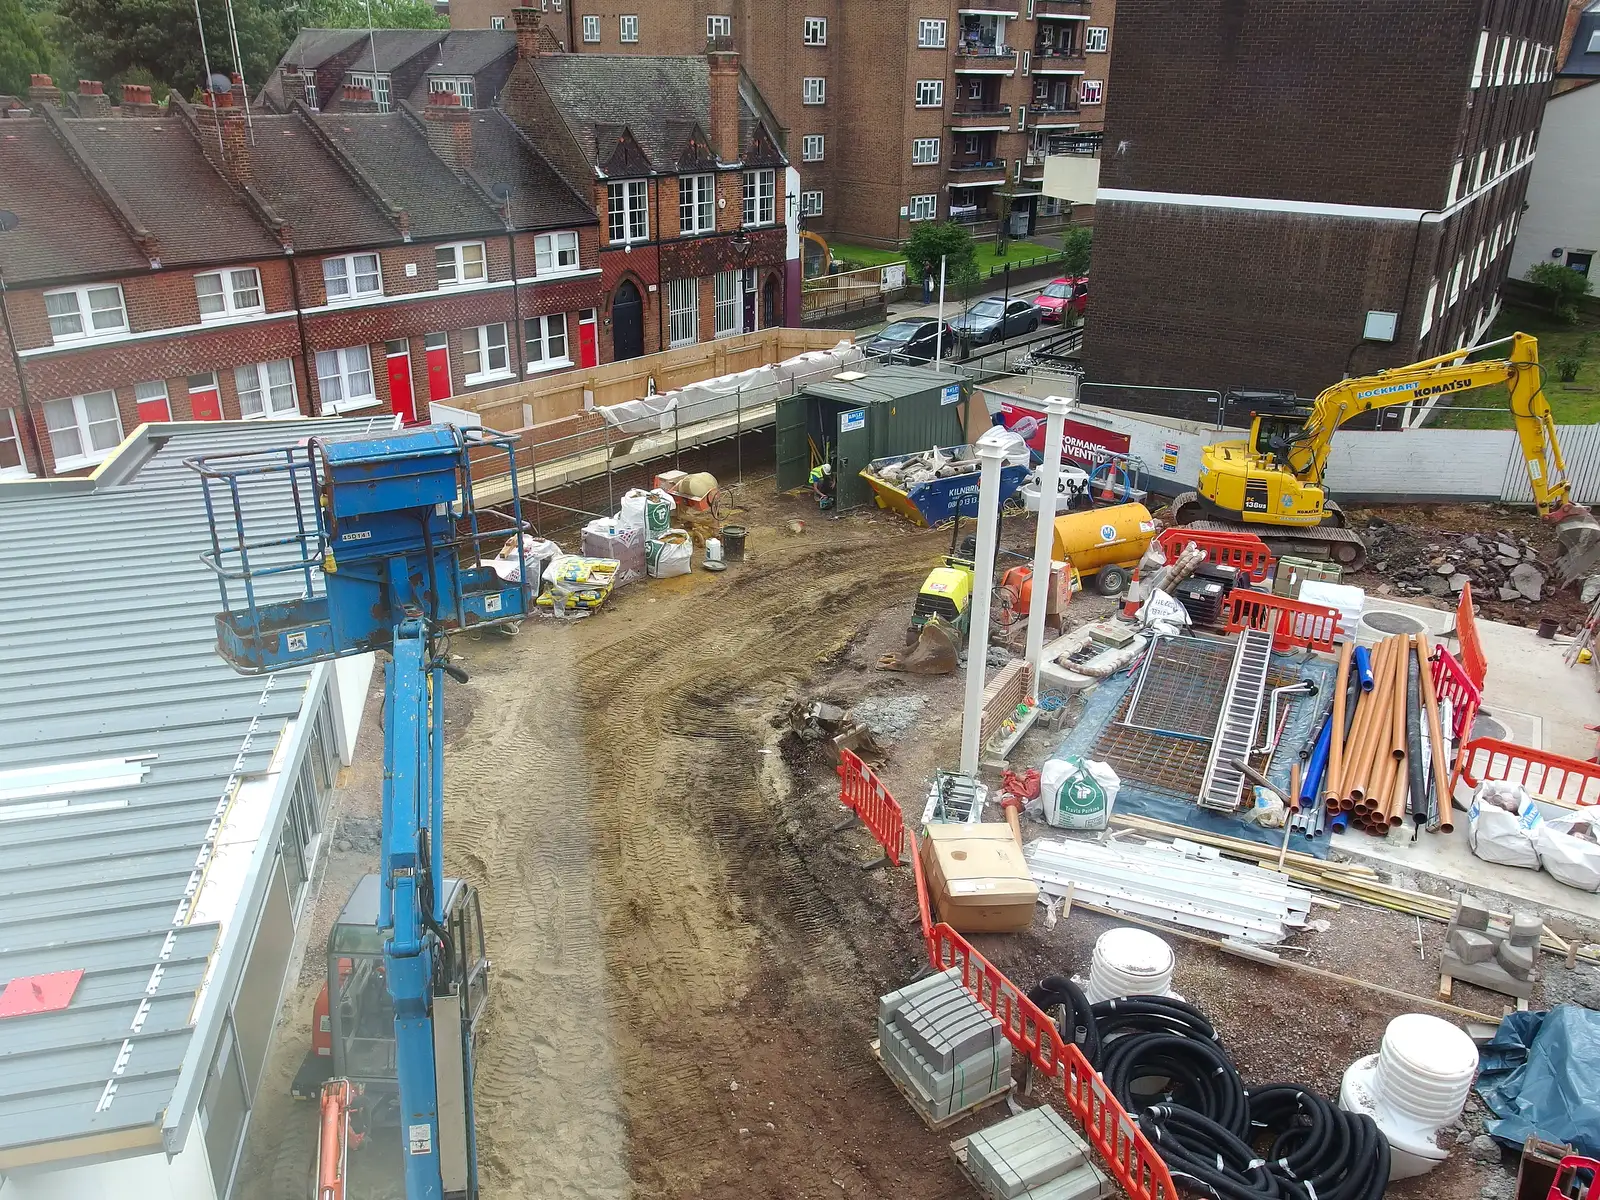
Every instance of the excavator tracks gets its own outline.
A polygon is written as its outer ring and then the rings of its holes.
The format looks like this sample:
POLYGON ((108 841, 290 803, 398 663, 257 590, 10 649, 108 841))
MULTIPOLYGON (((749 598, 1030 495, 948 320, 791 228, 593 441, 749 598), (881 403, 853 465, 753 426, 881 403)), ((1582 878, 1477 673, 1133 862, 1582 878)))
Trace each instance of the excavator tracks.
MULTIPOLYGON (((1360 570, 1366 563, 1366 544, 1359 534, 1339 524, 1326 524, 1310 527, 1284 527, 1214 518, 1208 514, 1215 511, 1204 504, 1196 491, 1177 496, 1170 507, 1170 519, 1173 524, 1199 530, 1251 533, 1260 538, 1278 558, 1287 555, 1327 559, 1337 563, 1346 571, 1360 570)), ((1326 507, 1342 521, 1342 511, 1330 502, 1326 507)))

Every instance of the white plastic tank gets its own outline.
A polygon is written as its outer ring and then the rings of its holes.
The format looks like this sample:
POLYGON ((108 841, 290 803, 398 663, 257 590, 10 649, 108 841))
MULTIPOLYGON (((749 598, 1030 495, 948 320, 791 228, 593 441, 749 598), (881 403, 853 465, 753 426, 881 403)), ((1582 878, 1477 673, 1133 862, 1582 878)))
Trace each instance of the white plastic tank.
POLYGON ((1437 1132, 1461 1114, 1478 1068, 1478 1050, 1470 1037, 1449 1022, 1426 1014, 1405 1014, 1389 1022, 1379 1052, 1356 1061, 1345 1071, 1339 1102, 1346 1111, 1369 1113, 1383 1131, 1391 1146, 1391 1179, 1404 1179, 1428 1172, 1448 1157, 1449 1150, 1437 1146, 1437 1132))
POLYGON ((1175 957, 1170 946, 1158 936, 1139 928, 1123 927, 1107 931, 1098 938, 1093 949, 1086 992, 1091 1004, 1118 997, 1140 995, 1166 996, 1170 994, 1175 957))

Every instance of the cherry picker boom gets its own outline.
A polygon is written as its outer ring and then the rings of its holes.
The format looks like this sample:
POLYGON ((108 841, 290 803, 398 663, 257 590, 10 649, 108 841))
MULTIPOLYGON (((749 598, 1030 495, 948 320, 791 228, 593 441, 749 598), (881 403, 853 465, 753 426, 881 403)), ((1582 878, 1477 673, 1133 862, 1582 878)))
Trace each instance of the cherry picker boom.
POLYGON ((208 456, 188 461, 203 484, 212 548, 201 556, 217 577, 224 610, 215 617, 218 653, 237 671, 253 675, 374 651, 384 651, 384 768, 379 886, 375 936, 382 942, 381 974, 393 1012, 393 1101, 376 1116, 398 1120, 406 1200, 476 1200, 478 1191, 472 1103, 473 1051, 458 955, 447 926, 443 861, 443 703, 445 674, 464 682, 465 675, 449 663, 444 640, 452 630, 520 620, 531 612, 512 439, 453 427, 428 427, 344 441, 313 438, 296 447, 208 456), (513 485, 510 519, 473 506, 471 467, 502 454, 513 485), (484 542, 499 546, 509 533, 514 537, 521 582, 505 582, 484 560, 484 542))

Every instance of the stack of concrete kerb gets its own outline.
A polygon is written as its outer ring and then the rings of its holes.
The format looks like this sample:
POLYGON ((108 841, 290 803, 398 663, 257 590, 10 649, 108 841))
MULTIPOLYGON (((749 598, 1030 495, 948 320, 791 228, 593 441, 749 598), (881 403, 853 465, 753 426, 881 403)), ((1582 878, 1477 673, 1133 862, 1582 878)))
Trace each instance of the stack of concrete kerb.
POLYGON ((1113 1192, 1113 1182, 1090 1162, 1088 1146, 1055 1108, 1046 1105, 1019 1114, 966 1139, 964 1169, 985 1196, 1003 1200, 1096 1200, 1113 1192))
POLYGON ((878 1029, 882 1064, 927 1123, 935 1126, 1010 1089, 1012 1049, 998 1022, 961 983, 959 968, 951 968, 880 998, 878 1029))

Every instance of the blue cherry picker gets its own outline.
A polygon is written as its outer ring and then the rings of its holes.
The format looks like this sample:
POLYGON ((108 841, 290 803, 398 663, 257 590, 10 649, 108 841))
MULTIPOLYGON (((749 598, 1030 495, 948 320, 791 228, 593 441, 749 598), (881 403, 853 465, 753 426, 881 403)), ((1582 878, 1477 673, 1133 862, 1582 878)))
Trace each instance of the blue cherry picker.
POLYGON ((406 1200, 478 1200, 472 1095, 473 1036, 487 971, 475 894, 443 873, 444 677, 467 678, 447 660, 446 637, 453 631, 521 620, 532 612, 512 440, 482 431, 433 426, 355 439, 308 439, 297 446, 208 456, 189 461, 203 483, 212 547, 202 557, 217 576, 224 610, 216 616, 217 651, 237 672, 259 674, 377 650, 384 654, 382 830, 379 874, 361 881, 332 937, 329 950, 331 1053, 322 1087, 323 1119, 314 1188, 319 1200, 346 1196, 349 1146, 383 1128, 402 1162, 406 1200), (484 466, 511 474, 510 517, 474 507, 471 471, 484 466), (517 581, 507 582, 486 562, 483 549, 509 536, 517 581))

